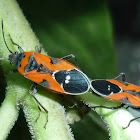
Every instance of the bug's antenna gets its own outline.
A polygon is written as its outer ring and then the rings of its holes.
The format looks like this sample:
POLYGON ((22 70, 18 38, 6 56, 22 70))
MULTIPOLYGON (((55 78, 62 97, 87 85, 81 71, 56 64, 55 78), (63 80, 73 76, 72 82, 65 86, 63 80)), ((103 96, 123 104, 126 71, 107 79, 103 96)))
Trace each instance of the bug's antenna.
POLYGON ((6 42, 4 32, 3 23, 3 19, 2 22, 2 31, 4 42, 6 46, 10 53, 13 53, 9 48, 6 42))

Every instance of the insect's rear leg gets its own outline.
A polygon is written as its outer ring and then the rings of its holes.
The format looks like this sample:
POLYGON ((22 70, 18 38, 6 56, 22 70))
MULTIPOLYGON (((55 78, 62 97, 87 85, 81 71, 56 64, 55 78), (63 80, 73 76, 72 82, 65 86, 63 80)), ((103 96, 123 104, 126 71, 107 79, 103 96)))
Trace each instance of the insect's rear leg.
POLYGON ((60 59, 67 60, 74 58, 75 60, 75 55, 72 54, 65 56, 60 59))
POLYGON ((30 93, 31 94, 35 100, 37 104, 39 110, 39 116, 37 117, 37 119, 36 119, 36 123, 40 116, 40 113, 41 113, 41 108, 42 108, 46 113, 47 114, 47 120, 45 124, 44 128, 46 128, 46 126, 48 121, 48 112, 47 109, 45 107, 43 107, 43 105, 38 101, 38 99, 35 97, 35 95, 37 93, 37 83, 33 83, 33 85, 31 86, 31 88, 30 88, 30 93), (40 108, 40 107, 42 107, 40 108))
POLYGON ((126 77, 125 73, 120 73, 119 75, 112 79, 118 79, 120 76, 122 80, 124 82, 126 82, 126 77))
POLYGON ((112 110, 117 109, 124 107, 125 104, 121 104, 120 106, 110 107, 100 105, 102 106, 93 106, 89 108, 98 108, 102 107, 100 108, 112 109, 112 110))
POLYGON ((79 64, 77 59, 76 59, 75 55, 72 54, 65 56, 60 59, 67 60, 69 60, 73 58, 74 58, 75 61, 78 68, 79 68, 79 64))

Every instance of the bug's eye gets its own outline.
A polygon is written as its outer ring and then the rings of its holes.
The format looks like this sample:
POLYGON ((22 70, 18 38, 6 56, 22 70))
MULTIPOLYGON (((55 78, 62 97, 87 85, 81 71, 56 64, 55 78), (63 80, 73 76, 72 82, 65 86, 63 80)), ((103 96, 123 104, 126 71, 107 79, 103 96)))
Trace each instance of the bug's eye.
POLYGON ((15 56, 12 56, 11 59, 14 60, 16 59, 15 56))

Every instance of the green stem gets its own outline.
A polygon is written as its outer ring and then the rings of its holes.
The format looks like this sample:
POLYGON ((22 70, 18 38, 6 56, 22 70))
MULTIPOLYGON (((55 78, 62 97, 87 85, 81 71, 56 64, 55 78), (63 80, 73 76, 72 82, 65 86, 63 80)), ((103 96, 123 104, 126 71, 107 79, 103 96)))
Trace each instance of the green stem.
MULTIPOLYGON (((0 140, 2 140, 6 139, 7 136, 9 132, 12 128, 14 124, 17 119, 18 115, 18 108, 16 108, 16 102, 11 100, 13 99, 9 96, 6 96, 6 97, 3 103, 2 104, 1 108, 0 109, 0 140)), ((10 90, 9 93, 10 95, 10 90)))

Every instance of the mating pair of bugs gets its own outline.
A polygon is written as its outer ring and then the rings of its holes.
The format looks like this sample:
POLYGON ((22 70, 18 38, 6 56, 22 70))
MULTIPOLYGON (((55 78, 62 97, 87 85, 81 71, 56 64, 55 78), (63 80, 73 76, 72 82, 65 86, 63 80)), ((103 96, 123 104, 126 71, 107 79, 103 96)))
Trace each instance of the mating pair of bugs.
MULTIPOLYGON (((2 22, 2 33, 4 42, 6 46, 10 53, 9 58, 0 58, 0 60, 5 60, 5 59, 10 61, 10 63, 15 65, 17 71, 25 77, 29 79, 34 82, 32 86, 31 87, 30 92, 37 104, 40 112, 39 111, 39 115, 40 117, 41 107, 46 112, 47 116, 47 120, 45 124, 45 129, 48 119, 48 111, 43 106, 37 99, 35 96, 36 91, 37 87, 38 84, 54 92, 64 94, 74 95, 78 95, 86 93, 90 90, 92 90, 92 93, 96 93, 102 97, 122 103, 122 104, 123 105, 114 107, 96 106, 93 108, 98 107, 102 107, 112 109, 117 109, 121 107, 125 104, 129 106, 138 107, 140 107, 140 87, 132 84, 127 83, 125 80, 125 75, 121 74, 122 78, 122 82, 119 81, 115 79, 105 80, 90 80, 87 76, 86 74, 85 74, 74 65, 67 61, 68 60, 75 57, 73 54, 60 58, 56 58, 49 56, 41 54, 39 49, 40 48, 36 47, 36 52, 24 52, 24 50, 10 38, 13 45, 17 46, 20 52, 20 53, 16 52, 12 52, 9 48, 6 42, 4 33, 3 20, 2 22)), ((130 124, 132 120, 128 123, 130 124)), ((37 119, 38 120, 39 116, 37 119)))

